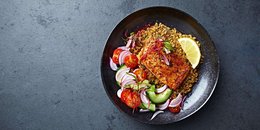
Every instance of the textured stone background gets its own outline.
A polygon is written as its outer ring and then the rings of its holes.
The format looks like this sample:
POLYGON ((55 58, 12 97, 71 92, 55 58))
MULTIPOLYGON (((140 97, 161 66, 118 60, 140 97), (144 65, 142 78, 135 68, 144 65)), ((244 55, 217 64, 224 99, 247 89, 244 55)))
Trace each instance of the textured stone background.
POLYGON ((195 0, 161 0, 137 0, 133 1, 119 0, 110 1, 106 0, 1 0, 0 5, 0 129, 117 129, 154 129, 158 128, 181 129, 259 129, 260 109, 260 75, 260 58, 260 27, 260 2, 256 0, 195 0), (99 66, 102 51, 107 38, 112 30, 125 16, 134 11, 142 8, 157 5, 170 6, 187 12, 199 21, 207 30, 215 43, 220 58, 221 66, 220 78, 216 89, 208 103, 200 110, 190 117, 180 122, 163 126, 153 126, 140 123, 130 119, 116 109, 106 95, 101 82, 99 66))

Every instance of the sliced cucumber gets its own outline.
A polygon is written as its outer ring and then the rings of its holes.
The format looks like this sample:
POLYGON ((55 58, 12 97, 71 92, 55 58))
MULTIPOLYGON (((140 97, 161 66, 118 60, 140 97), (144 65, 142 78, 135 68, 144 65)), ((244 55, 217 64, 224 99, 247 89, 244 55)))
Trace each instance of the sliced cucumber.
POLYGON ((172 92, 172 90, 168 88, 163 92, 158 94, 155 93, 155 87, 153 84, 147 91, 147 95, 148 97, 153 103, 158 104, 163 103, 171 96, 172 92))
POLYGON ((149 109, 151 111, 155 111, 156 109, 156 105, 151 103, 149 104, 143 103, 141 104, 143 108, 141 109, 149 109), (149 106, 149 107, 148 108, 148 106, 149 106))

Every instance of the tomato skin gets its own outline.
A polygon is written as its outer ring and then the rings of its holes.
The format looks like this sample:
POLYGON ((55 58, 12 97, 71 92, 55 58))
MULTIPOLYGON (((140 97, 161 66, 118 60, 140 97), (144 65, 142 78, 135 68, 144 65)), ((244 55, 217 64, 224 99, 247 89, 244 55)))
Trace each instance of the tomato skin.
POLYGON ((147 74, 143 69, 139 68, 134 70, 134 74, 135 74, 138 80, 138 81, 142 81, 146 79, 147 78, 147 74))
POLYGON ((169 110, 173 113, 179 113, 181 109, 180 104, 179 106, 173 107, 169 107, 169 110))
POLYGON ((138 66, 138 59, 136 55, 132 54, 131 54, 127 56, 126 56, 124 60, 124 62, 127 67, 134 68, 138 66))
POLYGON ((131 90, 129 89, 124 89, 121 94, 121 101, 125 103, 125 102, 130 95, 131 97, 131 90))
POLYGON ((114 50, 113 54, 112 59, 115 64, 119 64, 119 56, 120 54, 123 50, 119 48, 118 48, 114 50))
POLYGON ((141 102, 140 96, 137 92, 133 91, 130 89, 124 89, 121 95, 121 101, 125 103, 125 104, 131 108, 135 109, 136 108, 139 106, 140 106, 141 102))

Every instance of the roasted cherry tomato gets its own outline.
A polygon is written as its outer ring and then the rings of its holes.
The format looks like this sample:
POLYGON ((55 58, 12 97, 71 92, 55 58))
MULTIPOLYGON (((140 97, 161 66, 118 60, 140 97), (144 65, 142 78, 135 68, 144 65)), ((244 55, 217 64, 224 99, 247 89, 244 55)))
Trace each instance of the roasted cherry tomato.
POLYGON ((125 65, 128 67, 133 68, 137 67, 138 63, 138 59, 136 55, 132 54, 131 54, 127 56, 126 56, 124 60, 125 65))
POLYGON ((115 64, 119 64, 119 56, 120 54, 123 50, 119 48, 118 48, 114 50, 112 59, 115 64))
POLYGON ((143 69, 139 68, 137 69, 136 69, 133 71, 136 76, 138 80, 138 81, 142 81, 146 79, 147 78, 147 74, 143 69))
POLYGON ((179 104, 178 106, 174 107, 169 107, 169 110, 173 113, 179 113, 181 109, 179 104))
POLYGON ((137 92, 133 91, 130 89, 124 89, 121 95, 121 101, 123 102, 128 106, 134 109, 138 107, 139 105, 140 107, 141 101, 140 96, 137 92))

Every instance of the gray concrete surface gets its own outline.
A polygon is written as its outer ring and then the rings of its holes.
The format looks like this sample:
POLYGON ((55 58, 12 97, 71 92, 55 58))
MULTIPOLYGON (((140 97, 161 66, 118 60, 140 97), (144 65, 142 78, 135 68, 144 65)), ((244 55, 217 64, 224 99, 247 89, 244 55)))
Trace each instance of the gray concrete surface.
POLYGON ((161 128, 168 129, 246 129, 259 129, 260 109, 260 75, 260 58, 260 39, 260 2, 256 0, 243 1, 239 0, 170 0, 166 1, 148 0, 135 0, 131 1, 121 0, 110 1, 106 0, 1 0, 0 5, 0 129, 55 129, 59 130, 74 129, 155 129, 161 128), (208 31, 216 45, 221 63, 221 70, 218 85, 212 97, 204 107, 192 116, 178 123, 161 126, 153 126, 139 123, 127 117, 115 108, 106 95, 101 82, 99 66, 103 48, 109 34, 119 21, 123 19, 127 14, 142 8, 156 5, 169 6, 185 11, 198 20, 208 31))

